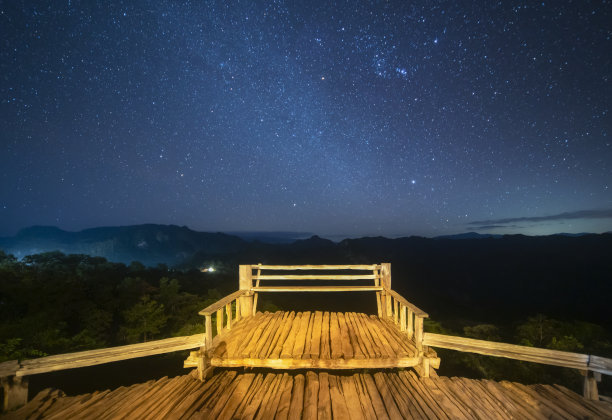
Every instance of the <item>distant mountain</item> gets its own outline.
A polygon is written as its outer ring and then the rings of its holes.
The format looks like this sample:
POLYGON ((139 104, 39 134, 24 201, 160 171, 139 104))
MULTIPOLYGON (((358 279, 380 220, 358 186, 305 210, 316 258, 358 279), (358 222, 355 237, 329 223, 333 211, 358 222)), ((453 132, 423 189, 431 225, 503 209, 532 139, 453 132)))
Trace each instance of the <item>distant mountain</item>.
MULTIPOLYGON (((233 273, 239 264, 362 264, 388 262, 392 264, 393 288, 414 303, 427 310, 434 318, 461 314, 494 322, 494 318, 526 317, 539 313, 562 317, 571 314, 580 314, 580 318, 612 327, 612 313, 609 302, 612 291, 610 276, 612 272, 612 234, 560 235, 541 236, 507 235, 500 237, 468 234, 443 238, 406 237, 393 239, 378 237, 346 239, 336 243, 316 236, 287 243, 250 242, 229 234, 197 232, 184 227, 161 225, 139 225, 119 227, 106 227, 69 232, 53 227, 39 226, 23 229, 14 237, 0 238, 0 249, 19 257, 31 254, 57 250, 67 253, 80 253, 104 257, 112 261, 128 263, 135 260, 151 266, 161 263, 187 269, 201 267, 206 263, 233 273)), ((277 303, 307 303, 302 296, 290 294, 277 303)), ((333 293, 316 298, 323 303, 325 299, 335 303, 333 293)), ((372 303, 365 294, 356 294, 354 303, 360 299, 372 303)))
POLYGON ((231 232, 223 232, 229 235, 233 235, 250 242, 257 241, 264 243, 275 244, 286 244, 295 242, 297 240, 305 239, 313 236, 313 233, 305 232, 279 231, 273 231, 267 232, 263 231, 238 231, 234 232, 230 231, 231 232))
POLYGON ((435 237, 434 239, 473 239, 494 238, 500 238, 504 235, 496 234, 482 234, 475 232, 468 232, 464 233, 451 235, 444 235, 435 237))
POLYGON ((171 225, 162 225, 146 224, 120 227, 103 227, 88 229, 77 232, 70 232, 49 226, 35 226, 23 229, 13 237, 0 238, 0 249, 19 258, 32 254, 57 250, 66 253, 78 253, 104 257, 111 261, 129 263, 133 261, 139 261, 147 265, 162 263, 170 265, 178 264, 198 252, 211 256, 230 254, 243 251, 248 244, 238 237, 220 233, 197 232, 188 228, 171 225))

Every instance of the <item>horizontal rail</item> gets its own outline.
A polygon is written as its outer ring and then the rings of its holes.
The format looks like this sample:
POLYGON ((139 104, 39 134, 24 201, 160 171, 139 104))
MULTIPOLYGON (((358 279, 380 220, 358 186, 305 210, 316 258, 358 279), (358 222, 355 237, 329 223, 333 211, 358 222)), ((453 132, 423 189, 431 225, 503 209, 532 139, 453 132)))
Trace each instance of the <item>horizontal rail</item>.
POLYGON ((249 290, 256 292, 336 292, 359 291, 383 291, 383 286, 291 286, 269 287, 265 287, 253 287, 249 290))
POLYGON ((11 360, 4 362, 0 363, 0 378, 6 377, 9 376, 14 376, 16 372, 20 367, 18 360, 11 360))
POLYGON ((24 376, 74 368, 84 367, 118 361, 161 354, 165 353, 196 348, 204 345, 204 334, 197 334, 190 336, 177 337, 135 344, 64 354, 48 356, 35 359, 25 360, 19 363, 19 368, 11 375, 24 376))
POLYGON ((443 348, 465 352, 469 352, 492 356, 500 357, 570 368, 582 370, 588 370, 608 375, 612 375, 612 359, 608 359, 596 356, 546 349, 524 346, 452 336, 430 333, 425 333, 424 336, 423 344, 429 346, 443 348))
POLYGON ((380 269, 382 266, 374 264, 372 265, 258 265, 256 264, 251 266, 252 269, 273 270, 371 270, 380 269))
POLYGON ((372 280, 378 277, 370 273, 369 275, 364 275, 260 275, 253 278, 263 280, 372 280))
POLYGON ((415 315, 419 317, 428 318, 429 316, 427 313, 405 299, 405 298, 395 291, 391 289, 385 289, 385 292, 390 295, 397 300, 397 301, 413 311, 415 315))
POLYGON ((231 302, 244 295, 248 294, 248 290, 239 290, 229 295, 228 295, 214 303, 203 309, 198 314, 204 316, 211 315, 221 308, 225 307, 225 305, 231 302))
MULTIPOLYGON (((403 368, 416 366, 422 362, 422 357, 385 358, 375 359, 282 359, 256 359, 252 358, 234 359, 226 359, 215 357, 210 360, 211 366, 232 368, 241 367, 260 368, 283 369, 374 369, 403 368)), ((439 359, 435 359, 432 363, 439 365, 439 359)))
POLYGON ((600 357, 594 355, 590 355, 588 364, 589 370, 612 376, 612 359, 600 357))

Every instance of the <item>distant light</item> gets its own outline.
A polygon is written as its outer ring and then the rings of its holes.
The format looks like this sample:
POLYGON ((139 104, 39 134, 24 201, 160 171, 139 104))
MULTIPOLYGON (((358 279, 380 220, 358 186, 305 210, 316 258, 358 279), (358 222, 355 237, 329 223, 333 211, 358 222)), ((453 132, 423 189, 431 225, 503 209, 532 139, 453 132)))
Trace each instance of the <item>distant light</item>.
POLYGON ((206 271, 209 272, 214 272, 215 270, 215 268, 213 267, 208 267, 206 271))

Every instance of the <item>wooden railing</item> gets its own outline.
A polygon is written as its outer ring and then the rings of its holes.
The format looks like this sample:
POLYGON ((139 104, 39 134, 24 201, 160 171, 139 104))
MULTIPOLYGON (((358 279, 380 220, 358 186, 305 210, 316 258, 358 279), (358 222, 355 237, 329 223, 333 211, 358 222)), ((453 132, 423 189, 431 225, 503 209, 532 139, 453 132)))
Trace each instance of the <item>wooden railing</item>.
POLYGON ((576 369, 581 371, 585 375, 584 396, 594 400, 598 400, 597 382, 601 381, 601 374, 612 375, 612 359, 591 355, 517 345, 453 336, 430 333, 424 333, 423 345, 435 347, 499 357, 576 369))
POLYGON ((217 335, 222 335, 224 331, 231 330, 233 321, 234 323, 244 317, 251 315, 252 310, 249 299, 242 299, 247 298, 252 294, 246 290, 239 290, 231 294, 210 305, 199 312, 199 314, 205 317, 205 342, 207 347, 211 348, 213 340, 212 315, 216 313, 216 329, 217 335))
MULTIPOLYGON (((268 265, 260 264, 239 266, 239 282, 241 291, 252 293, 252 314, 256 313, 259 292, 348 292, 371 291, 376 292, 377 311, 380 318, 389 318, 414 341, 418 350, 423 351, 423 321, 429 315, 407 300, 391 288, 391 263, 382 263, 380 264, 342 265, 268 265), (371 285, 335 285, 291 286, 287 285, 277 286, 262 286, 260 282, 289 281, 309 281, 312 280, 321 282, 332 281, 371 281, 371 285), (345 272, 354 272, 349 275, 345 272)), ((219 308, 216 306, 211 309, 207 308, 209 313, 219 308)))
POLYGON ((4 397, 3 410, 8 411, 26 403, 28 394, 28 376, 38 374, 61 370, 91 366, 124 360, 155 355, 196 348, 204 346, 204 334, 195 334, 197 335, 177 337, 143 343, 70 353, 48 356, 35 359, 20 361, 15 360, 0 363, 0 381, 4 389, 4 397))
POLYGON ((385 289, 381 297, 385 301, 385 305, 379 305, 385 308, 387 317, 393 320, 393 322, 399 326, 401 331, 405 331, 409 338, 413 338, 418 350, 423 350, 423 326, 424 320, 429 315, 416 306, 409 302, 395 291, 390 289, 385 289))

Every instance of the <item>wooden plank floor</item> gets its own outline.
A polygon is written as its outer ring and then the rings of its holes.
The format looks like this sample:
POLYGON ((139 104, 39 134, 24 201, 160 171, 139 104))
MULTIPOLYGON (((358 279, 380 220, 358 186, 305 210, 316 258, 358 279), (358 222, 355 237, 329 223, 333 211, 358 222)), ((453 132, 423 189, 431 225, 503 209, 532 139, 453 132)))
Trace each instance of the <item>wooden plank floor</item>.
POLYGON ((291 369, 320 368, 379 368, 415 366, 419 363, 418 352, 413 341, 392 322, 361 313, 313 312, 267 312, 243 319, 233 325, 231 330, 222 335, 211 353, 211 365, 229 367, 244 366, 291 369))
POLYGON ((190 375, 168 378, 91 394, 67 397, 56 390, 44 390, 25 406, 4 416, 5 420, 20 419, 222 419, 387 419, 405 418, 428 419, 535 419, 612 418, 612 405, 601 401, 590 401, 563 387, 555 385, 524 385, 516 383, 441 377, 435 378, 418 378, 412 370, 388 370, 371 373, 331 373, 320 371, 293 372, 257 371, 242 374, 235 370, 220 369, 211 379, 203 383, 190 375))

